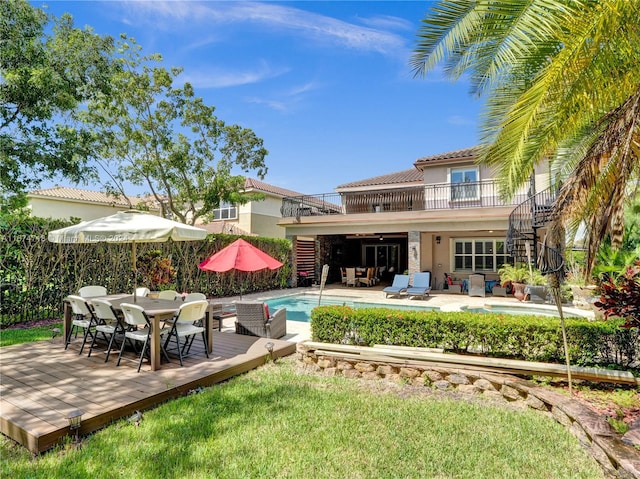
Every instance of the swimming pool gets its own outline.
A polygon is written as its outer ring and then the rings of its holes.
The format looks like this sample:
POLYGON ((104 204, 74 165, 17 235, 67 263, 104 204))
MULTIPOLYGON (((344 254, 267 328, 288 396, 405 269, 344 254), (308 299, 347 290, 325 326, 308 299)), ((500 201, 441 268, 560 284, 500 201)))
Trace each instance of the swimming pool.
MULTIPOLYGON (((318 306, 318 296, 314 295, 292 295, 265 300, 271 311, 284 307, 287 309, 287 320, 306 322, 310 322, 311 310, 318 306)), ((387 307, 386 308, 405 310, 419 310, 426 311, 437 310, 438 308, 416 305, 401 305, 378 303, 371 303, 359 301, 349 297, 322 296, 320 306, 326 306, 333 305, 338 306, 345 305, 354 308, 387 307)))
MULTIPOLYGON (((400 310, 427 311, 441 310, 445 311, 514 314, 558 317, 556 306, 526 303, 518 304, 486 304, 480 308, 473 308, 462 305, 450 305, 454 308, 431 306, 425 306, 418 304, 409 304, 405 305, 386 303, 374 303, 355 300, 351 297, 321 296, 321 306, 332 305, 344 305, 356 308, 366 308, 381 307, 400 310)), ((309 322, 312 310, 318 306, 318 295, 312 295, 298 294, 294 295, 283 296, 265 300, 271 311, 284 307, 287 309, 287 319, 302 322, 309 322)), ((564 308, 564 316, 568 318, 581 318, 592 319, 592 313, 584 311, 577 311, 573 308, 564 308)))

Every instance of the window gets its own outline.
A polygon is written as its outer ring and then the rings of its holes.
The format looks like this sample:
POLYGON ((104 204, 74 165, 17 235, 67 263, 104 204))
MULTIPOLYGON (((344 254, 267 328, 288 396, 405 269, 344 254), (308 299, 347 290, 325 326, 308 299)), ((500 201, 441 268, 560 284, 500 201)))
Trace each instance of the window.
POLYGON ((479 198, 479 190, 478 186, 479 178, 478 168, 472 167, 470 168, 451 169, 450 172, 451 194, 451 201, 457 201, 474 200, 479 198))
POLYGON ((214 220, 237 219, 237 207, 225 202, 221 202, 220 207, 213 209, 214 220))
POLYGON ((506 252, 504 240, 490 239, 457 239, 453 241, 454 271, 488 271, 495 272, 503 264, 509 262, 509 257, 506 252))

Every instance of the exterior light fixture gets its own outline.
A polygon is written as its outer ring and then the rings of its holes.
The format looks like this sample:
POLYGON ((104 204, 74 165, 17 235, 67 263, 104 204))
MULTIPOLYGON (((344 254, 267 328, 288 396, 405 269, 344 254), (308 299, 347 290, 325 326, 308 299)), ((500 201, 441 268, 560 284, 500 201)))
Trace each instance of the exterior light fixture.
POLYGON ((269 354, 269 359, 273 360, 273 355, 274 343, 270 341, 263 346, 267 349, 267 350, 269 354))
POLYGON ((441 244, 441 236, 436 236, 436 244, 441 244))
POLYGON ((69 427, 70 431, 75 434, 75 443, 77 444, 79 441, 79 430, 81 426, 81 419, 84 411, 78 410, 70 411, 66 417, 67 421, 68 419, 69 427))

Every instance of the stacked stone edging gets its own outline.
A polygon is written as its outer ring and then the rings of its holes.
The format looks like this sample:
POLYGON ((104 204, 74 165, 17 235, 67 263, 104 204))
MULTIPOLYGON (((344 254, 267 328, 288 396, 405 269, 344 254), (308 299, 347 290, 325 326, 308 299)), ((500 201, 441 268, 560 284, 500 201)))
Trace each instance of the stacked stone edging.
POLYGON ((449 368, 412 363, 400 364, 356 358, 349 354, 342 356, 336 352, 331 355, 316 354, 314 349, 302 342, 297 345, 297 360, 309 369, 329 375, 341 375, 347 378, 362 379, 380 379, 407 382, 415 386, 428 387, 444 391, 448 390, 482 395, 505 400, 509 402, 521 402, 528 407, 549 415, 568 429, 600 464, 608 476, 623 479, 640 479, 640 452, 633 447, 622 442, 620 434, 616 432, 606 420, 590 409, 568 397, 538 386, 529 381, 508 374, 490 373, 456 367, 449 368))

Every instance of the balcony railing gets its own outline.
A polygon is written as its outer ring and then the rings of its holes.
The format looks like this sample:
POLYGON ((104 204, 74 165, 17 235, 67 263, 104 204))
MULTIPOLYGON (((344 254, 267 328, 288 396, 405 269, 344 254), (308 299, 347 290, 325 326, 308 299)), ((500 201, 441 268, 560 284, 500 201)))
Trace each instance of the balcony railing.
POLYGON ((395 189, 309 195, 283 198, 281 209, 282 217, 290 217, 356 214, 390 212, 419 211, 472 208, 485 208, 518 205, 526 199, 526 194, 517 195, 506 203, 499 195, 497 183, 491 179, 487 181, 458 183, 445 183, 395 189))

